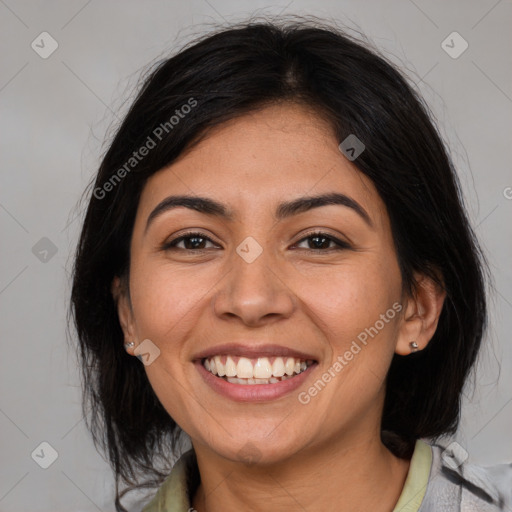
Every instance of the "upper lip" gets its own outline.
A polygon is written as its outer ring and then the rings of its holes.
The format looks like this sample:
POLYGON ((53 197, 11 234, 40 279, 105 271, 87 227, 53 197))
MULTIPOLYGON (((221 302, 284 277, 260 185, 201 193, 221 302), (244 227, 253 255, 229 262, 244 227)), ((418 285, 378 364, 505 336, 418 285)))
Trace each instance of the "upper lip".
POLYGON ((284 356, 293 357, 305 360, 318 360, 315 356, 295 349, 275 344, 259 345, 253 344, 247 345, 236 343, 227 343, 210 347, 201 351, 194 355, 193 360, 208 358, 217 355, 230 355, 249 358, 268 357, 275 357, 284 356))

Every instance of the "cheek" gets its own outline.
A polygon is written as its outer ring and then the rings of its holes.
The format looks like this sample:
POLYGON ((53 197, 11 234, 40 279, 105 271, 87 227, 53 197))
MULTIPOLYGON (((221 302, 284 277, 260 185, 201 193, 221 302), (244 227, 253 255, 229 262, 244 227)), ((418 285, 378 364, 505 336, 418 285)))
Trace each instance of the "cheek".
POLYGON ((147 263, 133 269, 131 286, 133 287, 132 300, 139 335, 162 342, 171 339, 179 339, 181 334, 187 331, 196 320, 194 311, 198 307, 208 290, 212 288, 219 279, 218 272, 202 272, 189 270, 178 270, 164 264, 153 265, 147 263))
POLYGON ((319 320, 319 325, 324 325, 333 350, 338 352, 345 349, 345 345, 366 329, 374 325, 379 319, 381 314, 386 314, 400 295, 400 280, 397 266, 376 258, 364 257, 358 261, 354 260, 332 268, 327 273, 324 269, 318 271, 317 275, 303 275, 300 288, 302 297, 319 320))
POLYGON ((146 372, 152 388, 161 403, 171 417, 187 432, 195 432, 196 427, 193 419, 204 409, 199 405, 200 399, 194 398, 193 393, 186 389, 187 375, 193 371, 191 363, 187 360, 184 352, 185 342, 192 337, 197 324, 201 299, 216 281, 210 282, 205 272, 201 275, 193 271, 177 270, 165 264, 153 264, 146 260, 143 265, 137 265, 133 261, 130 288, 136 324, 137 334, 140 340, 149 339, 160 349, 159 357, 154 363, 145 367, 146 372))
MULTIPOLYGON (((302 390, 311 400, 312 407, 326 411, 324 416, 325 428, 331 428, 333 432, 350 417, 357 416, 370 408, 381 397, 386 375, 393 356, 395 339, 397 334, 400 291, 400 281, 398 268, 377 258, 363 258, 356 263, 346 264, 323 276, 319 274, 316 279, 304 279, 300 288, 322 336, 329 345, 328 360, 324 362, 312 387, 302 390)), ((315 424, 312 417, 307 423, 315 424)))

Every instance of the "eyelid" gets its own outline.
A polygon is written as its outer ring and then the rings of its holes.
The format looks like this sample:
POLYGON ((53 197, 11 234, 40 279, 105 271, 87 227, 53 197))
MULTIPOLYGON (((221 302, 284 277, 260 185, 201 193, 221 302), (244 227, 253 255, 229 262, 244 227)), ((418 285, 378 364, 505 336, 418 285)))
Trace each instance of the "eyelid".
MULTIPOLYGON (((160 249, 164 250, 171 249, 175 244, 180 243, 183 239, 195 237, 199 237, 218 245, 212 238, 212 237, 203 232, 199 230, 190 230, 183 233, 181 233, 177 236, 170 240, 166 240, 161 244, 160 249)), ((195 250, 189 249, 182 249, 190 252, 195 250)), ((197 249, 194 251, 203 251, 206 249, 197 249)))
MULTIPOLYGON (((336 244, 340 250, 343 249, 351 249, 353 244, 346 240, 344 240, 337 236, 328 232, 321 228, 317 228, 302 234, 300 239, 293 243, 295 245, 307 239, 316 236, 323 236, 327 238, 336 244)), ((307 250, 317 252, 326 252, 337 249, 335 248, 323 249, 304 249, 307 250)))

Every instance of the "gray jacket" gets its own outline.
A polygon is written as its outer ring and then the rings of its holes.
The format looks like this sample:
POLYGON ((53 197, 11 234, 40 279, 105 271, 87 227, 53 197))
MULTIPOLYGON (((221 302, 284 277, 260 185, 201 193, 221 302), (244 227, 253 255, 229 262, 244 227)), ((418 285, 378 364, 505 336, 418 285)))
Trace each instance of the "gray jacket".
POLYGON ((512 464, 500 464, 488 467, 478 466, 458 459, 456 454, 439 445, 433 444, 432 449, 432 467, 425 495, 418 512, 496 512, 501 511, 512 512, 512 464))

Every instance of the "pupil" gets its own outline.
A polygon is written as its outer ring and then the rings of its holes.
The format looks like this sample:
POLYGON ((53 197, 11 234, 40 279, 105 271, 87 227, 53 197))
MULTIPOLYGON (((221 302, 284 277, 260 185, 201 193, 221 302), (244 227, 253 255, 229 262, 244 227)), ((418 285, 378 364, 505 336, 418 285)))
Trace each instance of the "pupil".
MULTIPOLYGON (((194 247, 191 248, 195 249, 199 248, 196 246, 198 243, 198 241, 203 240, 201 237, 187 237, 189 238, 185 239, 185 244, 187 244, 188 243, 194 247)), ((200 241, 199 244, 200 246, 200 241)), ((189 246, 188 248, 190 248, 189 246)))
POLYGON ((318 236, 311 237, 311 239, 312 241, 313 239, 315 247, 316 248, 320 248, 326 240, 328 244, 328 241, 326 237, 318 236), (322 240, 322 243, 321 241, 319 245, 317 242, 318 240, 322 240))

